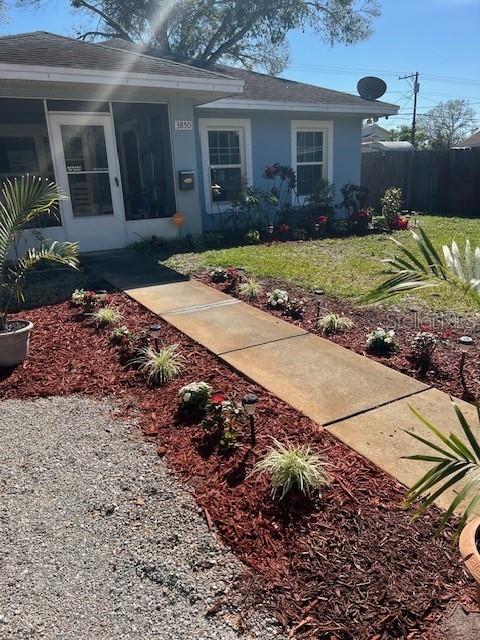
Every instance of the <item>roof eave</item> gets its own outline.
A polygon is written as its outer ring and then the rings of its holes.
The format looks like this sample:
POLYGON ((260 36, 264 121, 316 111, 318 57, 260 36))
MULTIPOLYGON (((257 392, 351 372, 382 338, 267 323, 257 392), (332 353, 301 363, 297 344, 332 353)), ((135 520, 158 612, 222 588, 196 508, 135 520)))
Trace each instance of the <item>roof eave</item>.
POLYGON ((0 63, 0 78, 10 80, 20 80, 38 82, 101 84, 101 85, 159 88, 176 90, 201 91, 207 91, 227 95, 243 93, 244 81, 221 77, 205 78, 131 72, 83 69, 79 68, 55 67, 39 65, 21 65, 0 63))
POLYGON ((397 115, 399 108, 397 105, 392 105, 385 103, 370 103, 355 105, 327 103, 301 103, 278 101, 273 101, 255 100, 231 98, 225 98, 201 105, 196 108, 205 109, 233 109, 250 110, 297 111, 327 113, 332 113, 363 116, 365 117, 378 116, 397 115))

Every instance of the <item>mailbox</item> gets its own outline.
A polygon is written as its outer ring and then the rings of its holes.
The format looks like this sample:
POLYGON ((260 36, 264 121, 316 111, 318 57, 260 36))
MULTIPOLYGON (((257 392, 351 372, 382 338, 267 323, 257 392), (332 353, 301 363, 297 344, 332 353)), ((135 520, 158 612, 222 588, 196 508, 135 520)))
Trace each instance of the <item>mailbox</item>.
POLYGON ((179 186, 180 190, 194 190, 194 171, 179 171, 179 186))

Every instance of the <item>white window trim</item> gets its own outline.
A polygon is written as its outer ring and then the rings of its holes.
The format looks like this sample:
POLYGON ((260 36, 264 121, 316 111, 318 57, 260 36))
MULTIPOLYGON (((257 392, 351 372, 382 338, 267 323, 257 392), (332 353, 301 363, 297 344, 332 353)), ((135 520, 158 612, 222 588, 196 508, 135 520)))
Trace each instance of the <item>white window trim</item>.
MULTIPOLYGON (((211 198, 209 149, 208 140, 208 130, 218 130, 239 129, 243 130, 243 145, 245 156, 242 163, 245 167, 246 175, 244 176, 246 180, 247 186, 251 186, 253 182, 252 157, 251 120, 247 119, 202 118, 199 118, 199 124, 204 192, 204 196, 206 211, 208 213, 214 213, 213 208, 213 202, 211 198)), ((222 202, 218 206, 222 207, 222 202)), ((223 206, 225 209, 228 205, 223 206)))
MULTIPOLYGON (((307 120, 291 120, 291 160, 293 168, 297 174, 297 131, 321 131, 324 136, 324 151, 323 164, 326 169, 324 176, 331 184, 333 181, 333 153, 334 125, 333 121, 307 120)), ((303 198, 306 196, 300 196, 303 198)))

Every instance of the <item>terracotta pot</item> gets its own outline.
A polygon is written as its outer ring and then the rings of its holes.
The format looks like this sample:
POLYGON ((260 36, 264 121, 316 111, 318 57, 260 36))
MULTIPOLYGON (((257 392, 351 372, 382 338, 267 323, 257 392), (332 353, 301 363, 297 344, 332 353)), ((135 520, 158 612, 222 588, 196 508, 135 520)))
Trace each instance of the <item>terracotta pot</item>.
POLYGON ((12 331, 0 332, 0 367, 12 367, 18 365, 27 358, 28 352, 30 334, 33 328, 33 324, 28 321, 19 320, 15 324, 19 326, 12 331))
POLYGON ((477 540, 480 547, 480 516, 469 521, 462 531, 459 541, 459 548, 461 556, 468 571, 472 576, 476 582, 477 588, 477 599, 480 607, 480 553, 477 544, 477 540))

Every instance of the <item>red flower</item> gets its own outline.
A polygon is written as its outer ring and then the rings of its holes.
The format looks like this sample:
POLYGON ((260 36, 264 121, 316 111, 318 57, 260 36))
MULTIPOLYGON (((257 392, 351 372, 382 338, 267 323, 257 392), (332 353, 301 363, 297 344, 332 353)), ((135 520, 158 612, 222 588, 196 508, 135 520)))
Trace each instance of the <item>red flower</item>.
POLYGON ((282 224, 279 229, 280 232, 283 233, 287 233, 290 229, 289 225, 285 224, 282 224))
POLYGON ((213 404, 218 405, 225 401, 225 397, 221 394, 216 394, 212 396, 210 401, 212 405, 213 404))
POLYGON ((324 215, 322 215, 317 218, 316 223, 320 224, 321 225, 326 225, 328 222, 328 216, 324 215))
POLYGON ((396 218, 392 220, 390 224, 390 228, 393 230, 404 230, 408 229, 409 221, 407 218, 402 218, 401 216, 397 216, 396 218))

